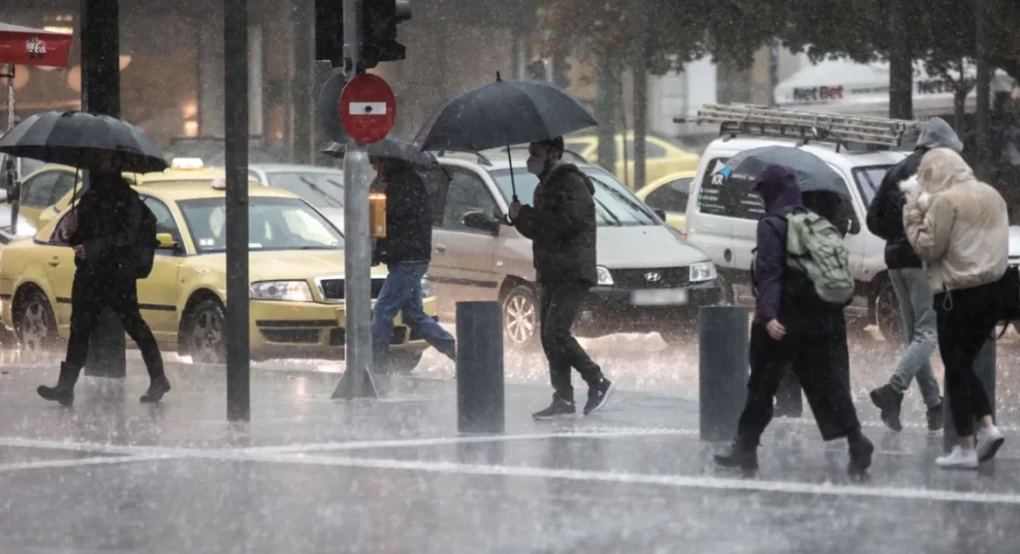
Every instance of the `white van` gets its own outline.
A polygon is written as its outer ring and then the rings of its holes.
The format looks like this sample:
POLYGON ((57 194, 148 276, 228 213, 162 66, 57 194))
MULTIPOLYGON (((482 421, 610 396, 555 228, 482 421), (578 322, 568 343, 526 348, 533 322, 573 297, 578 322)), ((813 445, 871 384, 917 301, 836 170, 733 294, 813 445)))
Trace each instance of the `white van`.
MULTIPOLYGON (((726 300, 744 303, 752 302, 750 290, 750 268, 756 241, 757 222, 765 213, 758 195, 752 190, 722 190, 731 183, 712 178, 713 173, 737 153, 749 149, 775 145, 796 146, 795 140, 768 137, 750 138, 737 136, 720 138, 711 143, 704 153, 692 187, 686 215, 686 229, 687 239, 710 256, 718 268, 726 300)), ((856 153, 848 152, 834 143, 813 142, 800 147, 818 156, 843 177, 848 197, 852 199, 854 218, 845 242, 850 252, 850 263, 857 285, 857 297, 847 313, 861 328, 876 322, 886 338, 900 336, 902 328, 896 297, 889 281, 884 260, 885 241, 868 232, 865 222, 868 207, 888 169, 908 155, 904 152, 888 151, 856 153)))

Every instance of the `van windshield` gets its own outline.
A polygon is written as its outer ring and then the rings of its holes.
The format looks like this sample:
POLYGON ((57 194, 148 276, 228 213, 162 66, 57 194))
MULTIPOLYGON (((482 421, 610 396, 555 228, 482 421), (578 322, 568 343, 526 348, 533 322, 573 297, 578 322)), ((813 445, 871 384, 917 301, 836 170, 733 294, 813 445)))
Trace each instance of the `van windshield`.
POLYGON ((891 165, 861 167, 853 169, 853 175, 860 192, 865 205, 869 206, 876 195, 883 180, 891 165))
MULTIPOLYGON (((595 187, 594 198, 596 207, 597 225, 602 226, 652 226, 660 224, 650 209, 628 189, 607 172, 599 168, 587 166, 578 166, 591 179, 595 187)), ((524 203, 531 204, 539 178, 522 167, 512 169, 518 197, 524 203)), ((512 198, 511 169, 503 169, 490 172, 506 201, 510 202, 512 198)))

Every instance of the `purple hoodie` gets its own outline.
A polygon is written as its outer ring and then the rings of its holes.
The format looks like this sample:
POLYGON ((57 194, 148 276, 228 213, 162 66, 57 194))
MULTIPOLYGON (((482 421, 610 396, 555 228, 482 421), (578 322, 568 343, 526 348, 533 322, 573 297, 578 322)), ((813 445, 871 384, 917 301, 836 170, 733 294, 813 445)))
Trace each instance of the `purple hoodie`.
POLYGON ((757 248, 755 262, 754 276, 757 293, 755 323, 765 323, 779 316, 782 290, 783 262, 785 258, 787 223, 784 216, 797 209, 803 209, 800 190, 794 170, 784 165, 770 165, 760 175, 755 187, 764 201, 767 216, 759 221, 757 228, 757 248))

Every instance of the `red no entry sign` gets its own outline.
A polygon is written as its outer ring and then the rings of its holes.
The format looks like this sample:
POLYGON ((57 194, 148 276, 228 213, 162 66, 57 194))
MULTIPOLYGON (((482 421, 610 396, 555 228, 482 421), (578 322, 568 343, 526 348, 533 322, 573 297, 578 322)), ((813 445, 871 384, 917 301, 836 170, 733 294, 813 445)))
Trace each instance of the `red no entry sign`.
POLYGON ((354 78, 344 87, 339 102, 339 115, 345 130, 357 143, 364 144, 375 143, 385 138, 392 129, 396 119, 395 98, 389 85, 380 77, 373 74, 363 74, 354 78))

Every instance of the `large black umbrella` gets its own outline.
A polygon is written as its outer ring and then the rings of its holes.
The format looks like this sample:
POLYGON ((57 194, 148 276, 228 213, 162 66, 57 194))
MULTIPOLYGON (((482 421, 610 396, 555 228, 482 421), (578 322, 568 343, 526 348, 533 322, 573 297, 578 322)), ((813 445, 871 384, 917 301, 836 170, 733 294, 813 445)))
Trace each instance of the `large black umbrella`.
POLYGON ((0 139, 0 151, 14 156, 37 159, 45 162, 73 166, 82 169, 100 169, 101 156, 123 172, 145 173, 165 170, 168 166, 160 151, 149 142, 136 127, 118 118, 73 111, 51 111, 31 116, 23 121, 0 139))
POLYGON ((447 150, 475 152, 493 148, 506 146, 510 157, 509 145, 547 140, 578 130, 597 125, 596 120, 575 100, 560 89, 548 83, 528 81, 503 81, 497 73, 497 81, 460 95, 449 101, 422 130, 415 141, 424 150, 447 150))
POLYGON ((849 192, 842 176, 819 157, 798 147, 786 146, 767 146, 742 151, 729 160, 718 173, 730 181, 742 180, 754 183, 762 171, 770 165, 779 164, 792 168, 796 173, 799 186, 802 192, 828 192, 846 196, 849 192))

